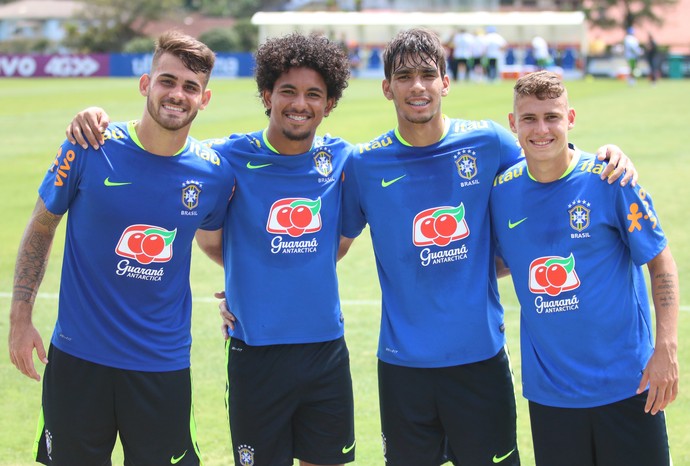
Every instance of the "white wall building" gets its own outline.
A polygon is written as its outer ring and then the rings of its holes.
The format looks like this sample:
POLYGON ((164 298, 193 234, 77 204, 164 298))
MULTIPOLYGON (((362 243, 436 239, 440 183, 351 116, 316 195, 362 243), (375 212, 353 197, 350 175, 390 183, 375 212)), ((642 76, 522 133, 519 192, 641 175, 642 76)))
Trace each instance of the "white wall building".
POLYGON ((74 21, 73 17, 84 7, 85 3, 69 0, 21 0, 16 2, 0 5, 0 41, 16 39, 46 39, 53 42, 58 42, 65 38, 65 23, 74 21))

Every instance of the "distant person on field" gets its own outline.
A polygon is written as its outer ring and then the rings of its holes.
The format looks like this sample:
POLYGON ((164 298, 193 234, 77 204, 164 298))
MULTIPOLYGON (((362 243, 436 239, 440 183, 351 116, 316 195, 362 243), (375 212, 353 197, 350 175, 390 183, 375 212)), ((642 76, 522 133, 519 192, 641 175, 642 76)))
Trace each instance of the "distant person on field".
POLYGON ((216 58, 211 49, 191 37, 170 31, 157 39, 150 72, 140 77, 138 90, 147 100, 141 119, 112 124, 103 135, 104 142, 98 150, 64 142, 39 189, 39 198, 21 242, 16 264, 10 318, 9 350, 12 362, 24 375, 40 381, 32 359, 33 349, 46 366, 43 381, 42 409, 36 448, 36 462, 59 466, 108 465, 118 435, 123 446, 125 464, 156 465, 199 465, 200 461, 193 416, 190 365, 192 299, 189 280, 192 245, 197 230, 221 230, 235 179, 229 163, 188 135, 193 119, 209 102, 212 92, 206 87, 216 58), (68 211, 57 320, 47 357, 41 337, 32 322, 32 313, 58 224, 68 211))
POLYGON ((460 28, 453 36, 451 40, 452 56, 450 62, 451 66, 450 68, 452 79, 458 81, 460 70, 463 72, 465 81, 469 81, 471 72, 475 38, 473 35, 464 28, 460 28))
POLYGON ((628 84, 635 84, 636 78, 639 74, 639 70, 637 66, 638 60, 645 53, 635 35, 635 31, 633 27, 629 27, 625 36, 623 44, 623 52, 629 68, 628 84))
POLYGON ((483 40, 485 49, 484 51, 486 62, 486 72, 488 81, 493 82, 497 80, 499 63, 503 62, 505 50, 507 46, 506 40, 497 32, 495 27, 490 26, 486 28, 487 33, 483 40))
POLYGON ((475 81, 481 81, 485 75, 485 68, 486 64, 485 55, 486 48, 485 41, 485 31, 481 28, 477 28, 474 34, 474 40, 472 50, 472 54, 471 71, 475 81))
POLYGON ((533 55, 535 59, 537 68, 541 70, 544 69, 551 64, 552 60, 548 45, 546 41, 543 37, 539 36, 535 36, 532 40, 531 45, 532 45, 533 55))
POLYGON ((649 66, 649 78, 652 84, 655 85, 661 73, 660 70, 660 60, 659 47, 651 33, 649 33, 648 38, 648 42, 645 49, 645 53, 649 66))
POLYGON ((575 123, 575 111, 569 106, 567 92, 559 76, 542 70, 519 78, 514 88, 514 107, 509 119, 511 129, 516 133, 526 158, 495 177, 490 203, 491 219, 498 253, 510 270, 521 309, 521 346, 523 395, 528 399, 536 466, 664 466, 671 465, 664 410, 678 395, 679 369, 677 360, 679 296, 678 272, 649 193, 641 187, 602 183, 599 175, 607 165, 569 143, 568 133, 575 123), (653 326, 643 268, 647 264, 656 319, 653 326))

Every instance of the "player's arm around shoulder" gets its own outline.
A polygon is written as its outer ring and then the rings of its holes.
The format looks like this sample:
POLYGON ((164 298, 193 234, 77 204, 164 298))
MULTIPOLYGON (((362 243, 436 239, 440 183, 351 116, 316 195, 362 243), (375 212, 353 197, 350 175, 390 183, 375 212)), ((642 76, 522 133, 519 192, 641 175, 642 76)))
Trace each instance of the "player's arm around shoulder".
POLYGON ((55 232, 62 216, 50 212, 41 198, 39 198, 21 240, 15 268, 13 291, 10 314, 10 329, 8 343, 11 362, 26 376, 40 381, 40 377, 35 368, 33 361, 33 351, 35 347, 39 359, 45 364, 47 363, 46 352, 41 338, 32 321, 32 311, 37 293, 45 272, 55 232))
POLYGON ((105 142, 103 134, 111 121, 105 110, 99 107, 88 107, 77 114, 68 125, 65 132, 67 138, 73 145, 79 145, 85 149, 90 145, 96 150, 105 142))
POLYGON ((647 264, 650 276, 652 297, 655 309, 656 321, 655 349, 646 367, 638 389, 639 394, 649 385, 649 391, 645 411, 655 414, 664 409, 677 398, 679 383, 679 368, 677 355, 678 339, 679 285, 677 266, 668 245, 647 264))
POLYGON ((601 147, 597 150, 597 159, 600 161, 607 161, 608 163, 601 175, 601 179, 606 181, 611 184, 620 179, 620 185, 624 186, 629 183, 634 187, 637 183, 639 175, 632 161, 618 146, 612 144, 608 144, 601 147))

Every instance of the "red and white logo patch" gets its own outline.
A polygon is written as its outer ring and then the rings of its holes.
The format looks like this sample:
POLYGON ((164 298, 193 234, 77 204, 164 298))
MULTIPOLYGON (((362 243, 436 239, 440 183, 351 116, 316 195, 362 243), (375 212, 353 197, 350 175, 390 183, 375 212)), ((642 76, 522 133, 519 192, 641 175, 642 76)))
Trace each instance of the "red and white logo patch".
POLYGON ((430 245, 445 246, 451 242, 459 240, 469 236, 470 232, 465 217, 465 210, 464 205, 462 202, 459 206, 455 207, 444 206, 427 209, 417 214, 413 221, 413 243, 417 246, 426 246, 430 245))
POLYGON ((293 237, 298 237, 306 233, 311 233, 319 231, 322 227, 322 223, 320 214, 321 204, 321 198, 314 200, 303 198, 284 198, 273 203, 270 210, 266 229, 269 233, 276 234, 287 234, 293 237))
POLYGON ((152 262, 167 262, 173 257, 173 244, 176 234, 176 230, 169 231, 161 227, 141 224, 128 226, 122 234, 115 251, 119 255, 123 257, 134 259, 142 264, 148 264, 152 262))

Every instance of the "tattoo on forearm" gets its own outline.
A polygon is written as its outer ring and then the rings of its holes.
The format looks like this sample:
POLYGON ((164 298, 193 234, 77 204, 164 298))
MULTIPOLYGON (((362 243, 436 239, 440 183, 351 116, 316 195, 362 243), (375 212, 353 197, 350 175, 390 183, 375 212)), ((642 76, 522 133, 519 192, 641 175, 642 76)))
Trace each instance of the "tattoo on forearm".
POLYGON ((43 228, 28 230, 25 234, 15 268, 15 278, 13 290, 13 301, 21 301, 33 305, 37 291, 45 273, 53 237, 61 218, 46 211, 36 213, 34 221, 46 229, 42 232, 43 228))
POLYGON ((658 274, 654 277, 656 284, 654 294, 656 304, 666 308, 677 306, 678 302, 677 277, 673 274, 665 273, 663 274, 658 274))
POLYGON ((13 290, 13 301, 26 302, 30 304, 34 303, 35 295, 34 291, 32 288, 21 286, 15 286, 13 290))
POLYGON ((61 216, 57 216, 46 211, 36 214, 36 221, 40 224, 48 228, 49 232, 52 234, 54 233, 61 219, 61 216))

